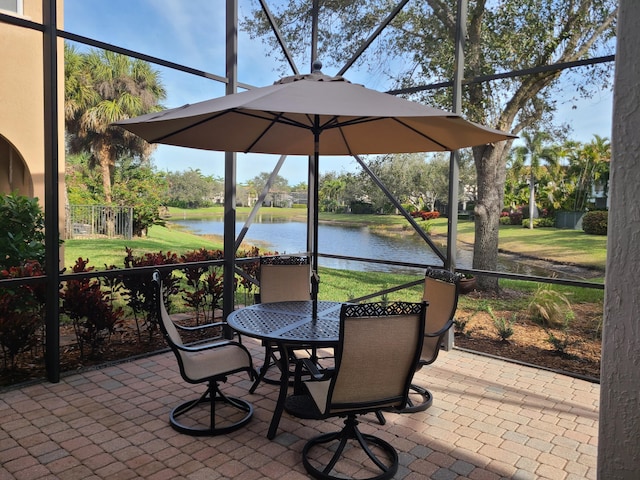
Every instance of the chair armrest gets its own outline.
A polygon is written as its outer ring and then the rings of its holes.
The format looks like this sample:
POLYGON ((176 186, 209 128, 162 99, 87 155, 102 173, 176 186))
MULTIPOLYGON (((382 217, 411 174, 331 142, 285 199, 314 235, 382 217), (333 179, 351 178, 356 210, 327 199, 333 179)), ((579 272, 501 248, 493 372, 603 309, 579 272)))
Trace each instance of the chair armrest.
POLYGON ((297 359, 294 377, 294 395, 300 395, 303 391, 302 383, 303 384, 302 378, 303 372, 310 375, 311 379, 308 381, 319 381, 328 380, 335 373, 333 368, 321 370, 319 369, 317 364, 308 358, 303 358, 298 360, 297 359))
POLYGON ((200 344, 190 345, 175 345, 176 348, 182 351, 194 353, 213 349, 218 348, 229 345, 235 345, 239 346, 244 349, 247 348, 238 342, 229 340, 217 340, 214 342, 209 342, 200 344))
POLYGON ((452 327, 453 323, 453 319, 449 319, 445 325, 439 330, 436 332, 425 332, 424 336, 427 337, 439 337, 445 333, 452 327))
POLYGON ((202 325, 194 326, 187 326, 174 322, 174 325, 179 329, 185 331, 197 331, 216 327, 220 327, 224 328, 227 324, 226 322, 222 321, 220 322, 216 322, 202 325))
POLYGON ((309 373, 314 381, 320 381, 325 380, 331 377, 333 373, 333 369, 326 369, 322 371, 318 368, 318 365, 309 358, 304 358, 299 360, 296 366, 296 375, 299 370, 301 374, 303 368, 305 368, 309 373))

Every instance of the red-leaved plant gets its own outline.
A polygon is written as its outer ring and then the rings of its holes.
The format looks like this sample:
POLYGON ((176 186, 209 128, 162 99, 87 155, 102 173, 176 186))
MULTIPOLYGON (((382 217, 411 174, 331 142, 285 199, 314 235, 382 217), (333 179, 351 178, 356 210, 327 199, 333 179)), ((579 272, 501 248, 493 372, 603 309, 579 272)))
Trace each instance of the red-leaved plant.
MULTIPOLYGON (((3 287, 0 291, 0 345, 3 351, 4 363, 4 368, 15 370, 18 355, 38 345, 38 331, 41 331, 44 324, 45 290, 45 283, 30 283, 26 282, 14 287, 3 287)), ((0 270, 0 279, 44 276, 44 270, 37 260, 28 260, 21 266, 13 266, 6 270, 0 270)))
MULTIPOLYGON (((110 294, 102 289, 98 278, 87 278, 78 280, 68 280, 65 289, 61 292, 62 304, 61 311, 69 317, 73 325, 81 357, 84 359, 86 354, 91 358, 100 358, 101 348, 109 338, 121 321, 124 310, 120 307, 114 308, 110 294), (90 350, 86 351, 87 345, 90 350)), ((75 273, 92 271, 95 267, 86 267, 89 261, 78 257, 72 270, 75 273)))

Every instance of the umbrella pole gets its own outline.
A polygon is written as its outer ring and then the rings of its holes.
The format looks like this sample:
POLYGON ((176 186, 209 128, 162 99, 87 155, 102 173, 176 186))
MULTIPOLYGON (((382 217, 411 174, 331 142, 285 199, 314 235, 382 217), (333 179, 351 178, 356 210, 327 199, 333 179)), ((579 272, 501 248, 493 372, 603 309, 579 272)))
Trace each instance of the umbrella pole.
POLYGON ((312 287, 313 313, 313 319, 317 318, 317 308, 318 286, 319 280, 318 273, 318 226, 319 222, 318 211, 319 201, 318 197, 319 185, 319 139, 320 135, 319 124, 319 116, 316 115, 314 121, 314 155, 309 157, 308 214, 308 235, 307 237, 308 249, 311 253, 312 276, 311 283, 312 287))

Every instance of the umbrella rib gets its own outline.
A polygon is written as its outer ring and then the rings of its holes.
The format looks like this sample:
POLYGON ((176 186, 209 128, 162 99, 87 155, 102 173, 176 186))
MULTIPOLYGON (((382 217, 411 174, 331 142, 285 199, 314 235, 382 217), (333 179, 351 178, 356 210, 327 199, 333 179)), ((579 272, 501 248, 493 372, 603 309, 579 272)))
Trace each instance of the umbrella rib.
POLYGON ((227 113, 227 111, 221 111, 214 115, 205 118, 195 123, 187 125, 180 129, 171 132, 167 134, 153 139, 148 142, 150 143, 158 143, 170 137, 181 133, 187 130, 219 117, 220 116, 227 113))
MULTIPOLYGON (((272 128, 274 124, 278 122, 281 117, 282 117, 283 113, 279 113, 274 116, 271 120, 267 127, 262 131, 248 147, 245 151, 245 153, 249 152, 254 147, 256 143, 260 141, 265 134, 272 128)), ((264 118, 257 115, 251 115, 246 112, 237 112, 243 114, 250 116, 264 118)))
POLYGON ((391 117, 391 119, 399 123, 411 131, 441 147, 445 150, 450 151, 455 150, 446 145, 423 133, 411 126, 406 123, 395 117, 391 117))

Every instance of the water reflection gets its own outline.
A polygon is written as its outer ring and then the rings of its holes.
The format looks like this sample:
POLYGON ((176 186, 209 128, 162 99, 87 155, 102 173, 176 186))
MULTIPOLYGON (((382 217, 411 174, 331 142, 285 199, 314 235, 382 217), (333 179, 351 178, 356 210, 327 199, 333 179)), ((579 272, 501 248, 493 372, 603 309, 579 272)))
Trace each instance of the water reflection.
MULTIPOLYGON (((418 235, 388 235, 376 233, 365 226, 358 227, 328 224, 320 224, 318 231, 319 253, 421 264, 441 265, 442 261, 418 235)), ((276 251, 280 253, 294 253, 306 251, 306 224, 268 215, 258 215, 246 234, 244 241, 256 245, 262 250, 276 251)), ((319 262, 322 267, 361 271, 376 271, 402 273, 416 273, 416 269, 398 266, 368 263, 320 257, 319 262)), ((546 277, 552 275, 548 267, 537 265, 533 261, 520 259, 500 254, 498 270, 507 272, 546 277)), ((223 235, 224 225, 222 219, 195 219, 171 220, 175 223, 183 226, 198 234, 223 235)), ((457 252, 457 267, 472 268, 473 253, 471 249, 459 248, 457 252)), ((235 232, 241 232, 245 219, 238 218, 235 232)), ((559 275, 570 278, 580 278, 572 275, 559 275)))

